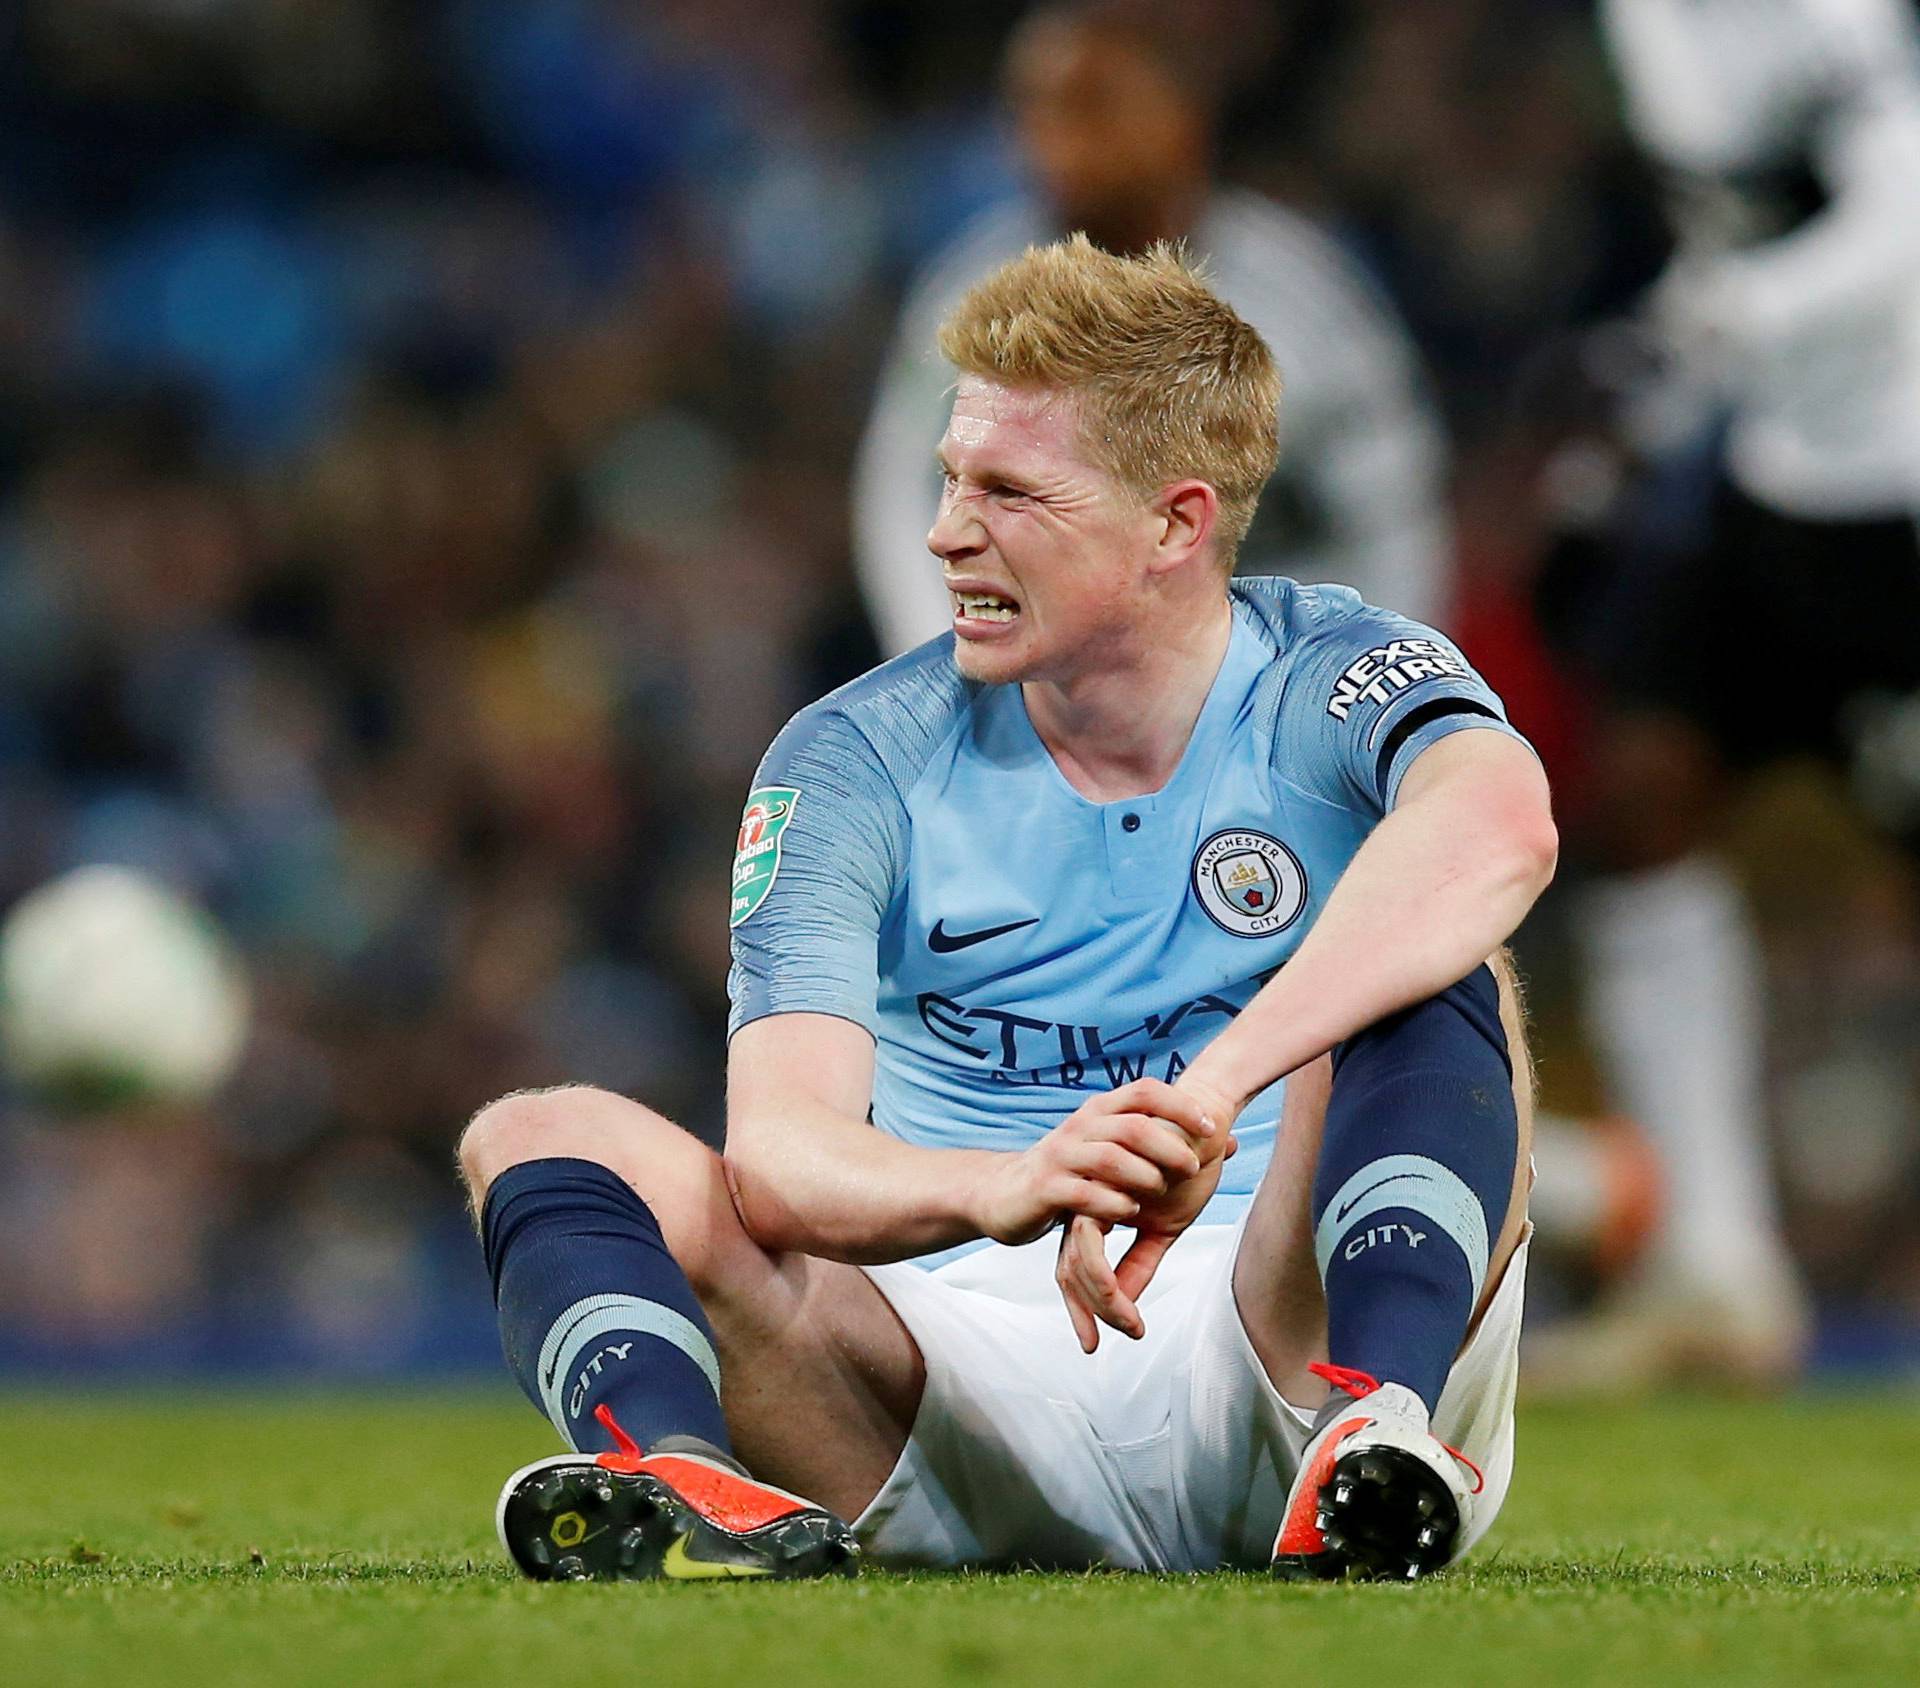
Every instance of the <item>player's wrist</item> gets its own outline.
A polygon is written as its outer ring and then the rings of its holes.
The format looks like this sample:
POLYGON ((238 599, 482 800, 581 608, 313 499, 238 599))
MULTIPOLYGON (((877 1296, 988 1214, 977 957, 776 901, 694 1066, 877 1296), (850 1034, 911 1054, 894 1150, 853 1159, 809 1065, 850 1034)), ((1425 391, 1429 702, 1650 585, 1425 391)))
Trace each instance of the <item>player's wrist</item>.
POLYGON ((1366 1015, 1347 1028, 1340 1017, 1351 1010, 1351 978, 1327 977, 1311 934, 1303 949, 1203 1051, 1177 1081, 1180 1088, 1223 1098, 1221 1105, 1231 1110, 1228 1123, 1273 1083, 1324 1054, 1353 1029, 1376 1016, 1366 1015))
POLYGON ((1021 1200, 1020 1165, 1024 1151, 980 1150, 951 1150, 952 1164, 944 1170, 947 1175, 945 1186, 953 1201, 956 1218, 973 1236, 999 1241, 1024 1240, 1027 1203, 1021 1200))
POLYGON ((1195 1098, 1219 1130, 1201 1150, 1203 1163, 1222 1154, 1232 1126, 1251 1098, 1271 1080, 1257 1081, 1229 1051, 1216 1055, 1217 1041, 1178 1079, 1176 1087, 1195 1098))

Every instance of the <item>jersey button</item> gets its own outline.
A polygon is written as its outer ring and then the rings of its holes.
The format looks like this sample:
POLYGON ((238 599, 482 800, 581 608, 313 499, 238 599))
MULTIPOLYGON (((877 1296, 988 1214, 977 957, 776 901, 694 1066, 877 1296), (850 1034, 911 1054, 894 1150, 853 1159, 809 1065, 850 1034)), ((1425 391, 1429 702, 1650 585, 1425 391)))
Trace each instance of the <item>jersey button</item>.
POLYGON ((1123 815, 1121 821, 1122 829, 1128 833, 1133 833, 1138 831, 1141 825, 1141 817, 1136 813, 1128 812, 1123 815))

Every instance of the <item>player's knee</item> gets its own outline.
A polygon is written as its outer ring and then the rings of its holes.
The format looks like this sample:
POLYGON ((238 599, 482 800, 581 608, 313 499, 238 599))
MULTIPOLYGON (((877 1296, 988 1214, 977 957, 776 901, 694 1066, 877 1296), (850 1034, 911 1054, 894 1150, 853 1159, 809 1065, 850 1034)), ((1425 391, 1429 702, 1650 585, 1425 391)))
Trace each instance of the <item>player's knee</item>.
POLYGON ((643 1105, 589 1085, 571 1085, 511 1093, 479 1109, 463 1132, 458 1147, 458 1163, 477 1208, 492 1182, 510 1168, 541 1158, 576 1158, 592 1160, 624 1175, 634 1159, 651 1158, 659 1141, 682 1138, 696 1148, 698 1142, 643 1105))
POLYGON ((622 1178, 648 1206, 668 1247, 704 1304, 765 1267, 765 1258, 749 1241, 734 1209, 719 1155, 695 1136, 640 1103, 587 1085, 512 1093, 481 1109, 468 1126, 459 1144, 459 1159, 476 1214, 483 1209, 489 1187, 506 1171, 535 1160, 575 1157, 602 1165, 622 1178))

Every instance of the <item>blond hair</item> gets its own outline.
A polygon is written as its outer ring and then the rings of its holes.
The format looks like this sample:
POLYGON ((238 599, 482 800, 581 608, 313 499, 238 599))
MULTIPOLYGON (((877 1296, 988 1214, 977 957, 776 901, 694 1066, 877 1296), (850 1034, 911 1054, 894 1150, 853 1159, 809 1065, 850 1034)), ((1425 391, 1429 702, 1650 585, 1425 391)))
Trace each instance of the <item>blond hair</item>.
POLYGON ((1100 251, 1083 233, 1029 249, 973 287, 938 331, 940 351, 960 371, 1007 386, 1061 388, 1078 396, 1090 456, 1143 500, 1174 480, 1191 477, 1210 483, 1219 497, 1216 539, 1228 566, 1250 524, 1259 495, 1276 462, 1280 378, 1269 349, 1256 331, 1212 291, 1180 245, 1161 241, 1137 258, 1100 251))

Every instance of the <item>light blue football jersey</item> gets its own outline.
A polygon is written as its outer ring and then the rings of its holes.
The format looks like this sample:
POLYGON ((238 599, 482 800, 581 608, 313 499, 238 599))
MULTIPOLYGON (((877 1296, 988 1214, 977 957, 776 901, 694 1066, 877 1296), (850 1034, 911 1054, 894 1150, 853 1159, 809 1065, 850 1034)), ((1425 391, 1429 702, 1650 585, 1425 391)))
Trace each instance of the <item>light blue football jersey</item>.
MULTIPOLYGON (((904 1141, 929 1147, 1015 1149, 1031 1144, 1094 1094, 1143 1075, 1173 1081, 1296 949, 1355 851, 1393 803, 1401 777, 1421 751, 1453 731, 1489 728, 1517 737, 1499 700, 1452 645, 1428 627, 1366 604, 1347 587, 1307 587, 1276 577, 1235 580, 1231 643, 1175 773, 1157 793, 1099 804, 1073 790, 1032 728, 1019 686, 970 683, 955 668, 951 633, 880 667, 800 712, 768 749, 746 808, 733 872, 731 1031, 765 1015, 806 1010, 853 1020, 876 1039, 873 1123, 904 1141)), ((1270 1158, 1284 1088, 1279 1081, 1248 1104, 1236 1129, 1240 1143, 1202 1222, 1238 1220, 1270 1158)))

